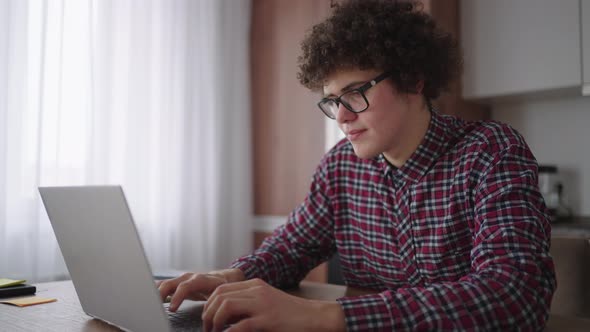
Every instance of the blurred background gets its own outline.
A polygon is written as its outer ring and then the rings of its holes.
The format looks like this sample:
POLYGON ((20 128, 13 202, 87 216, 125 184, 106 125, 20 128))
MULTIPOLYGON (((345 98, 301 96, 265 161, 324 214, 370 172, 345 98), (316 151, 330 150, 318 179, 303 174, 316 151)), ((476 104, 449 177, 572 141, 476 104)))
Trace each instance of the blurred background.
MULTIPOLYGON (((0 276, 40 281, 63 279, 69 277, 37 190, 38 185, 122 184, 154 271, 180 270, 201 271, 225 267, 235 258, 250 251, 277 226, 285 222, 289 212, 304 199, 314 169, 325 151, 341 138, 335 123, 327 120, 315 106, 320 97, 300 86, 296 78, 299 44, 306 32, 330 13, 331 0, 121 0, 0 0, 0 276)), ((422 0, 423 10, 431 14, 440 26, 457 36, 465 56, 464 74, 434 105, 443 113, 457 115, 469 120, 492 119, 509 123, 524 135, 540 164, 547 167, 541 175, 545 199, 554 209, 555 233, 590 238, 590 134, 589 67, 590 5, 585 0, 502 0, 494 1, 422 0)), ((329 267, 323 264, 310 274, 309 280, 329 281, 329 267)))

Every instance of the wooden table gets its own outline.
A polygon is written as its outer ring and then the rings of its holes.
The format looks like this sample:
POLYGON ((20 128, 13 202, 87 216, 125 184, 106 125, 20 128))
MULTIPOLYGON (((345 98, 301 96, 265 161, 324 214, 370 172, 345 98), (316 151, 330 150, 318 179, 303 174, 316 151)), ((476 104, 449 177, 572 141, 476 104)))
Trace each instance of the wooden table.
MULTIPOLYGON (((57 332, 68 331, 83 331, 87 332, 100 331, 120 331, 120 330, 101 321, 87 316, 83 311, 78 300, 75 290, 71 281, 62 281, 37 284, 37 295, 43 297, 50 297, 57 298, 57 302, 38 305, 22 308, 4 304, 0 304, 0 331, 53 331, 57 332)), ((349 288, 342 286, 307 282, 303 282, 299 288, 289 292, 295 295, 305 298, 323 300, 333 300, 340 297, 367 294, 366 290, 349 288)), ((584 319, 555 315, 551 315, 547 327, 546 332, 590 332, 590 319, 584 319)))

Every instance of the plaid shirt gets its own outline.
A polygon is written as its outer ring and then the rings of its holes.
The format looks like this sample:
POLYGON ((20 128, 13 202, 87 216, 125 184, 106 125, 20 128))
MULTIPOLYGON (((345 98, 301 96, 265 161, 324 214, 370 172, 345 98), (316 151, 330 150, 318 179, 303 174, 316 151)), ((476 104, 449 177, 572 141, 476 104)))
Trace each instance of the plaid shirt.
POLYGON ((337 299, 344 309, 348 330, 356 331, 528 330, 541 330, 545 324, 553 292, 556 286, 553 263, 549 255, 550 223, 538 186, 536 161, 522 137, 510 127, 494 122, 468 122, 433 111, 429 128, 420 146, 400 169, 392 166, 381 156, 368 160, 357 158, 349 142, 342 140, 324 157, 315 173, 309 194, 301 205, 290 214, 288 223, 280 227, 251 255, 238 259, 231 266, 242 269, 247 278, 258 277, 277 287, 295 285, 315 266, 328 259, 336 252, 340 255, 343 277, 347 285, 378 290, 378 294, 337 299))

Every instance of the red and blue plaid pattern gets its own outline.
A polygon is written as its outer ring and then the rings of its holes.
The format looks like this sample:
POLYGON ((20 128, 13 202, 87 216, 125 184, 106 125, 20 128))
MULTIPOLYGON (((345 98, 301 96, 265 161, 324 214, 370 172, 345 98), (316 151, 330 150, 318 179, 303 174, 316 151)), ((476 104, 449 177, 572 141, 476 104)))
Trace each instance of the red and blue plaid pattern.
POLYGON ((242 269, 248 278, 258 277, 280 288, 297 284, 309 270, 338 252, 341 260, 343 278, 348 286, 377 289, 379 294, 339 299, 349 331, 422 331, 467 330, 505 331, 510 330, 541 330, 547 318, 552 295, 556 286, 553 263, 549 255, 550 223, 546 208, 538 189, 536 161, 522 137, 508 126, 490 121, 468 122, 433 111, 430 126, 422 143, 407 162, 399 169, 387 163, 383 155, 370 160, 358 159, 348 141, 342 140, 322 160, 314 176, 310 191, 304 202, 290 214, 288 223, 279 228, 251 255, 240 258, 231 266, 242 269))

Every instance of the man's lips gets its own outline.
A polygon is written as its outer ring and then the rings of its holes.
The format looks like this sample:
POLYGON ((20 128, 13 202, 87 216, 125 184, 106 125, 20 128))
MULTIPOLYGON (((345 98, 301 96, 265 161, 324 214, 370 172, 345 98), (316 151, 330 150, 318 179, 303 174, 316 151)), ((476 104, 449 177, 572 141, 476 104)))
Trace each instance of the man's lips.
POLYGON ((367 129, 361 129, 357 130, 352 130, 346 133, 347 138, 351 141, 358 139, 366 130, 367 129))

